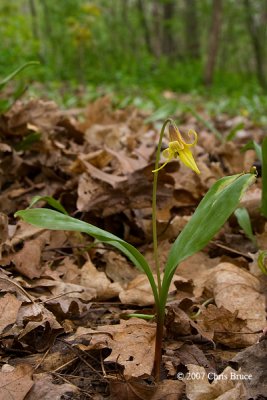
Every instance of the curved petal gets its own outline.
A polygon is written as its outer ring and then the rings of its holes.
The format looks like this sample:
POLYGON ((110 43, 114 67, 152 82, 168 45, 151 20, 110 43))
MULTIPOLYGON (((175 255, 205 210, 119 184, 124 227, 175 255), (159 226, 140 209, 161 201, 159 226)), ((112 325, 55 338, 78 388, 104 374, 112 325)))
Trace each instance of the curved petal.
POLYGON ((170 160, 168 159, 162 166, 157 169, 151 171, 154 173, 157 172, 165 167, 166 165, 170 160))
POLYGON ((198 136, 196 132, 193 130, 188 130, 190 131, 186 134, 190 137, 192 134, 194 137, 194 141, 191 143, 185 143, 185 142, 183 143, 190 147, 194 146, 196 145, 198 140, 198 136))
POLYGON ((187 145, 183 150, 179 152, 179 155, 181 162, 189 168, 191 169, 198 174, 200 174, 200 172, 193 157, 191 150, 190 150, 187 145))

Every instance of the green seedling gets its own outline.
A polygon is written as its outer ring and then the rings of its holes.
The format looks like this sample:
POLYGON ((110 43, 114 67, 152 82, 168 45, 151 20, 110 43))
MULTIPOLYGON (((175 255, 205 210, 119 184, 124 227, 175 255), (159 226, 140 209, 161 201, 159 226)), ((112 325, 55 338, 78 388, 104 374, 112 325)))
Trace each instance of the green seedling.
MULTIPOLYGON (((28 67, 39 65, 39 62, 35 61, 31 61, 24 64, 18 68, 9 75, 2 80, 0 82, 0 93, 10 81, 14 79, 19 73, 25 69, 30 68, 28 67)), ((0 104, 0 112, 2 113, 7 111, 12 104, 9 99, 1 99, 0 104)), ((25 91, 25 87, 23 86, 19 86, 19 87, 15 92, 13 95, 13 102, 20 98, 21 96, 25 91)))
POLYGON ((253 233, 252 226, 249 214, 246 208, 242 207, 243 208, 237 208, 234 213, 237 219, 238 223, 243 230, 246 236, 251 240, 255 247, 257 246, 257 243, 256 238, 253 233))
POLYGON ((165 315, 165 307, 167 302, 170 285, 174 274, 179 264, 187 258, 205 247, 237 207, 241 197, 245 191, 255 180, 255 173, 251 172, 224 177, 219 180, 211 187, 198 206, 190 220, 172 245, 165 265, 163 269, 159 262, 158 252, 157 229, 157 184, 159 171, 173 158, 177 158, 196 173, 200 173, 191 151, 191 147, 195 145, 197 140, 197 134, 193 131, 189 132, 194 138, 193 143, 186 143, 172 119, 167 119, 162 126, 156 156, 153 185, 152 206, 152 217, 154 258, 156 273, 155 280, 152 268, 142 254, 131 244, 112 234, 95 226, 72 217, 61 212, 43 208, 26 209, 16 212, 15 216, 21 218, 25 221, 39 227, 55 230, 68 230, 86 233, 99 241, 113 246, 127 256, 139 270, 145 273, 150 283, 155 302, 156 337, 155 342, 155 353, 153 374, 157 382, 160 380, 160 370, 162 354, 162 346, 165 315), (163 165, 159 166, 163 136, 167 125, 169 126, 169 146, 162 154, 168 159, 163 165))
POLYGON ((264 217, 267 218, 267 138, 266 136, 263 140, 261 145, 260 145, 256 142, 253 140, 249 141, 242 149, 242 151, 245 151, 251 149, 255 150, 257 157, 261 164, 262 186, 261 207, 261 212, 264 217))

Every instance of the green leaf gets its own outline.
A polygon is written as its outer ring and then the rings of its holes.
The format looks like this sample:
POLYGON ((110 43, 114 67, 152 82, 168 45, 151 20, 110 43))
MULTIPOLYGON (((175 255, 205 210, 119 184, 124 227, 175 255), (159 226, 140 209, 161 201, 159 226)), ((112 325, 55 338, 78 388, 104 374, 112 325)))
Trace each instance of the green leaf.
POLYGON ((147 275, 151 285, 156 304, 158 305, 158 293, 154 278, 150 268, 147 262, 141 253, 133 246, 115 235, 90 224, 53 210, 42 208, 36 208, 34 209, 21 210, 15 213, 15 217, 19 217, 31 224, 42 228, 54 230, 63 230, 76 231, 86 233, 100 241, 108 244, 116 248, 126 255, 135 265, 138 268, 147 275))
POLYGON ((164 105, 156 110, 152 115, 147 118, 146 117, 145 123, 154 122, 165 119, 170 115, 174 114, 176 111, 178 107, 177 102, 171 102, 164 104, 164 105))
POLYGON ((260 145, 256 142, 254 140, 250 140, 246 145, 242 147, 241 152, 244 152, 251 149, 255 150, 257 157, 260 162, 262 162, 262 149, 260 145))
POLYGON ((1 91, 10 80, 11 80, 23 70, 31 66, 37 65, 41 64, 37 61, 31 61, 24 64, 18 68, 5 78, 1 81, 0 82, 0 89, 1 91))
POLYGON ((169 286, 174 273, 179 263, 200 250, 205 247, 234 211, 238 204, 243 193, 255 180, 255 174, 241 174, 225 177, 217 181, 209 190, 200 203, 192 217, 171 247, 166 266, 162 286, 162 297, 167 298, 169 286))
POLYGON ((244 128, 244 122, 241 122, 237 124, 233 127, 232 128, 228 134, 226 138, 226 141, 230 141, 234 139, 238 131, 244 128))
POLYGON ((41 138, 41 133, 37 132, 32 132, 24 138, 23 139, 21 142, 15 145, 15 148, 17 151, 30 149, 34 143, 39 142, 41 138))
POLYGON ((215 127, 210 121, 208 121, 202 117, 199 113, 197 113, 195 109, 194 109, 190 106, 188 106, 188 109, 192 115, 194 115, 196 119, 200 122, 216 136, 219 141, 224 142, 224 139, 222 135, 215 127))
POLYGON ((256 244, 256 239, 253 233, 250 217, 248 212, 246 208, 237 208, 234 213, 237 219, 238 223, 243 230, 247 237, 252 241, 255 246, 256 244))
POLYGON ((34 196, 32 199, 28 208, 32 208, 36 203, 40 201, 44 201, 48 203, 51 206, 58 211, 66 215, 68 215, 68 213, 58 200, 57 200, 50 196, 34 196))

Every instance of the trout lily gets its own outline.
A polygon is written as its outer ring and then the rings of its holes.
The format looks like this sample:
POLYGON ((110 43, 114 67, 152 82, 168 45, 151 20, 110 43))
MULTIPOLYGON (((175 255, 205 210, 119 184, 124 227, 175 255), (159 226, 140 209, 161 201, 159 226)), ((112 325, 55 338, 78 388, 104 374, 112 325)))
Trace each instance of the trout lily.
POLYGON ((190 147, 196 146, 197 140, 197 133, 193 130, 189 130, 188 136, 193 135, 195 140, 191 143, 186 143, 183 139, 177 127, 174 123, 169 123, 169 137, 170 141, 169 143, 169 147, 162 152, 163 156, 168 160, 159 168, 152 171, 157 172, 166 166, 165 165, 173 159, 179 157, 182 163, 192 170, 198 174, 200 173, 192 154, 190 147))

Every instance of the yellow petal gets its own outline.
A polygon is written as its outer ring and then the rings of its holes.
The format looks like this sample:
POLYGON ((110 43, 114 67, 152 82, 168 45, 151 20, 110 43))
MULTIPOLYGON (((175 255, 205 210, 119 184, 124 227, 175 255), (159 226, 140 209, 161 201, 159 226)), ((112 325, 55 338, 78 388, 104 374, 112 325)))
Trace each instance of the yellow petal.
POLYGON ((168 159, 162 166, 157 169, 151 171, 154 173, 157 172, 165 167, 165 166, 169 161, 168 159))
POLYGON ((189 168, 191 169, 198 174, 200 174, 200 172, 196 164, 191 151, 188 147, 189 146, 185 146, 185 147, 183 150, 179 151, 179 155, 181 162, 189 168))

